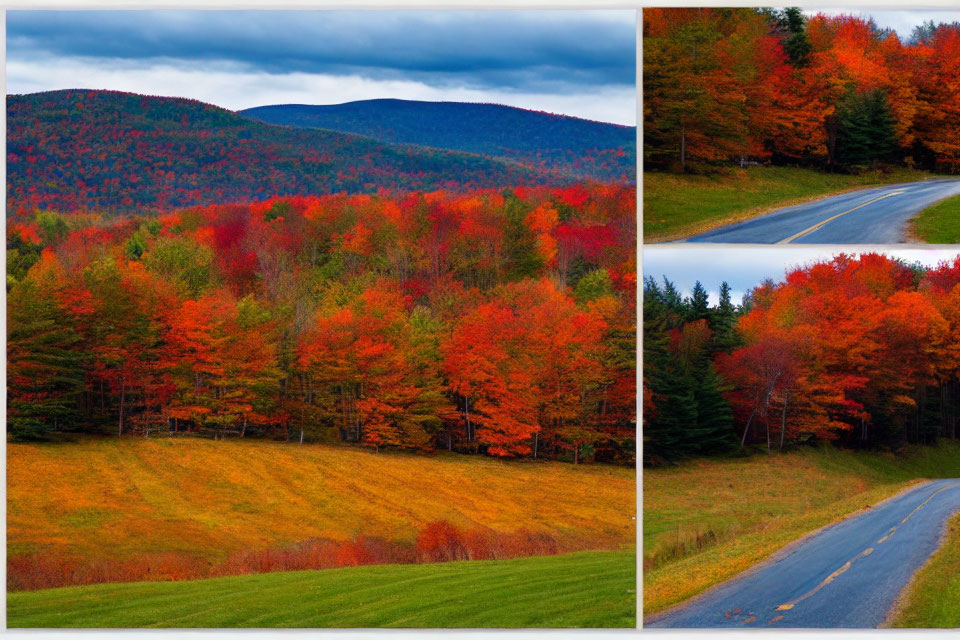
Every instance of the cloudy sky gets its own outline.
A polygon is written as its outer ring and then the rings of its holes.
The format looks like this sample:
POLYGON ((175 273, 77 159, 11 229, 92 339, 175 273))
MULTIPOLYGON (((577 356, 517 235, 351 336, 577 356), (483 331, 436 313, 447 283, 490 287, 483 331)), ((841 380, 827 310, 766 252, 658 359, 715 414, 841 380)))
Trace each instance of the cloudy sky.
POLYGON ((830 247, 752 247, 748 250, 732 250, 728 248, 706 248, 694 245, 676 246, 648 246, 643 249, 642 261, 643 277, 651 276, 661 282, 664 275, 688 296, 697 280, 710 292, 711 303, 716 303, 720 284, 726 280, 731 287, 733 300, 738 303, 744 294, 768 277, 780 283, 788 269, 830 259, 838 253, 856 254, 869 251, 881 252, 889 256, 933 266, 947 260, 952 261, 960 252, 956 249, 907 249, 872 247, 857 245, 830 247))
POLYGON ((13 94, 65 88, 109 89, 194 98, 232 109, 283 103, 328 104, 382 97, 409 99, 493 102, 623 124, 636 125, 635 68, 635 11, 356 11, 7 11, 7 92, 13 94))
POLYGON ((913 10, 893 10, 862 8, 823 8, 804 12, 809 15, 814 15, 819 12, 831 15, 841 14, 858 15, 865 17, 872 17, 879 27, 894 29, 902 42, 909 39, 915 27, 931 20, 936 23, 945 23, 960 22, 960 10, 939 10, 935 9, 913 10))

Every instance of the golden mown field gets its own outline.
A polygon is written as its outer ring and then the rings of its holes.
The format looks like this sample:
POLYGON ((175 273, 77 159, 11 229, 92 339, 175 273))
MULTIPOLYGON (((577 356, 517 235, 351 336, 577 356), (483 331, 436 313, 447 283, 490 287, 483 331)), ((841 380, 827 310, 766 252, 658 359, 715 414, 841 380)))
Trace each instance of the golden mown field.
POLYGON ((175 439, 91 439, 73 443, 32 445, 8 444, 8 554, 13 555, 51 551, 84 557, 118 557, 139 552, 178 551, 216 559, 235 551, 281 547, 311 538, 349 539, 359 535, 411 542, 426 523, 443 519, 462 529, 487 528, 506 533, 521 530, 549 533, 565 548, 614 548, 635 543, 635 470, 626 468, 548 463, 508 462, 449 454, 430 456, 372 452, 353 448, 254 441, 175 439))

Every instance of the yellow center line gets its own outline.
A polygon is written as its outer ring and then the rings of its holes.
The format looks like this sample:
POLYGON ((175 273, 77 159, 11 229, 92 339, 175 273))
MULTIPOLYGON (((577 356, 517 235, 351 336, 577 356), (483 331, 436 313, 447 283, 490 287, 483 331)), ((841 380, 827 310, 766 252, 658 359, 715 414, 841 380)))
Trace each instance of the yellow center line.
POLYGON ((919 510, 928 503, 935 497, 939 494, 949 489, 956 488, 957 485, 950 486, 944 487, 934 493, 927 498, 924 502, 919 505, 909 514, 902 520, 900 524, 904 524, 919 510))
MULTIPOLYGON (((814 588, 802 596, 788 603, 782 604, 775 609, 777 611, 784 611, 792 609, 795 605, 815 594, 837 577, 848 570, 855 561, 872 553, 875 550, 871 547, 866 549, 835 571, 829 575, 814 588)), ((912 510, 900 523, 900 525, 905 523, 918 511, 939 494, 950 489, 956 488, 959 485, 952 485, 942 488, 932 494, 923 502, 912 510)), ((893 526, 884 537, 877 541, 878 545, 891 537, 898 528, 893 526)))
POLYGON ((888 539, 893 536, 893 535, 897 530, 898 527, 895 526, 890 529, 885 536, 884 535, 881 539, 877 540, 876 544, 881 544, 888 539))
POLYGON ((789 237, 777 242, 776 244, 786 244, 812 233, 832 221, 838 218, 883 199, 904 193, 903 188, 883 195, 841 213, 835 215, 789 237))

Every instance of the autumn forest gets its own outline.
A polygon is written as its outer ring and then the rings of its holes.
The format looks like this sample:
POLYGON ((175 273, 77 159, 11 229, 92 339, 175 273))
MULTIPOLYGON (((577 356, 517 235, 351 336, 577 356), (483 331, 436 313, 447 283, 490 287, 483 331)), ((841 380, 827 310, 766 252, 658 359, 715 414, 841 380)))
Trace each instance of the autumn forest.
POLYGON ((160 216, 124 216, 39 210, 8 220, 8 354, 9 430, 17 440, 40 440, 53 431, 114 434, 204 433, 210 436, 352 443, 370 448, 445 449, 504 457, 591 459, 631 463, 635 444, 635 190, 631 187, 585 183, 568 187, 284 197, 250 203, 174 209, 160 216))
POLYGON ((843 255, 790 271, 782 283, 762 282, 737 305, 731 299, 729 287, 722 283, 718 304, 710 305, 707 292, 698 282, 691 295, 684 297, 669 280, 658 281, 648 276, 644 284, 644 458, 651 465, 695 455, 718 455, 755 443, 769 451, 806 443, 833 441, 855 449, 883 449, 899 451, 908 443, 934 444, 939 438, 956 439, 960 386, 957 351, 960 340, 960 258, 931 269, 871 252, 857 256, 843 255))
POLYGON ((960 126, 960 24, 922 23, 907 38, 877 26, 872 19, 848 15, 805 15, 800 9, 700 8, 647 8, 643 10, 644 122, 644 158, 647 169, 710 173, 723 163, 748 161, 811 167, 834 171, 855 172, 888 164, 947 173, 960 172, 960 145, 955 135, 960 126))

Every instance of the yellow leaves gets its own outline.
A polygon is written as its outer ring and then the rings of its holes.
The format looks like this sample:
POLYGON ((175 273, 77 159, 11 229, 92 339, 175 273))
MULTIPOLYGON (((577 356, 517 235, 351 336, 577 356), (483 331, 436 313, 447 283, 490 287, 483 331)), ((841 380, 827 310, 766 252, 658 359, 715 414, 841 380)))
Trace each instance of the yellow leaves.
POLYGON ((527 226, 533 231, 540 234, 545 234, 550 232, 555 228, 558 223, 558 213, 551 203, 547 202, 538 206, 528 214, 525 221, 527 226))
POLYGON ((345 250, 361 255, 369 255, 372 249, 370 243, 372 231, 359 221, 351 233, 344 235, 344 241, 343 246, 345 250))
POLYGON ((182 420, 194 420, 210 413, 212 411, 208 407, 198 406, 174 406, 169 409, 167 413, 170 418, 182 420))
POLYGON ((897 394, 890 398, 890 402, 895 405, 899 405, 907 407, 916 407, 917 405, 916 401, 912 397, 905 395, 901 394, 897 394))
POLYGON ((546 264, 552 264, 557 255, 557 243, 552 234, 546 233, 536 235, 537 248, 538 252, 546 264))

